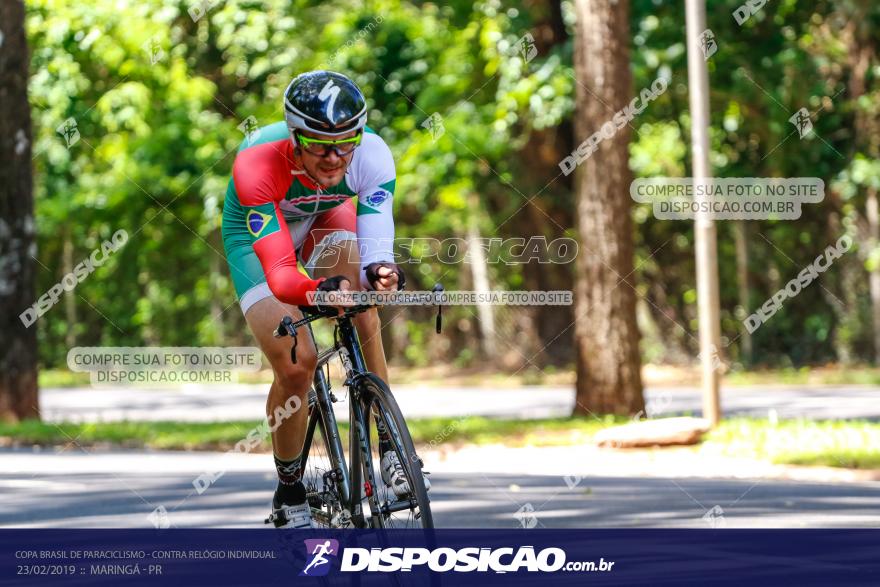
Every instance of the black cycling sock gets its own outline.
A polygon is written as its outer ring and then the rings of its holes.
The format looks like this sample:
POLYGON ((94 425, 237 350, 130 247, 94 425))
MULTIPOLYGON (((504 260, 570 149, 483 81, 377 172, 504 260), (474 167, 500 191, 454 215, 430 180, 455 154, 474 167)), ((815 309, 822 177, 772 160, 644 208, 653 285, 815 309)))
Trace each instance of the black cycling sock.
POLYGON ((376 418, 375 422, 376 424, 377 434, 379 442, 379 451, 382 456, 389 450, 392 450, 393 446, 392 445, 390 434, 381 419, 376 418))
POLYGON ((277 508, 282 505, 291 506, 302 504, 306 502, 306 489, 303 482, 299 481, 291 485, 279 483, 276 489, 273 501, 273 506, 277 508))
POLYGON ((299 482, 302 476, 301 461, 301 454, 291 460, 283 460, 273 454, 280 485, 292 485, 299 482))

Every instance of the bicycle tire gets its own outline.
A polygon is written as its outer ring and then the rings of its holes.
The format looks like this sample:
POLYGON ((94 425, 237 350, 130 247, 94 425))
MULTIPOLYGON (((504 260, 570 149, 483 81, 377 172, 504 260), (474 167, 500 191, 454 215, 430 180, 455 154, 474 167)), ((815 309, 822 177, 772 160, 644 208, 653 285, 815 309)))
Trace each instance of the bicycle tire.
MULTIPOLYGON (((366 373, 358 383, 365 399, 365 413, 368 418, 374 418, 372 407, 375 403, 391 435, 392 445, 404 469, 411 492, 411 501, 415 498, 418 514, 412 508, 413 518, 418 520, 421 527, 427 529, 433 528, 433 518, 423 476, 421 460, 418 456, 404 417, 390 389, 384 381, 373 373, 366 373)), ((375 520, 377 528, 398 527, 388 525, 391 515, 385 516, 381 515, 375 520)), ((373 458, 372 460, 378 473, 374 477, 382 486, 379 459, 373 458)), ((371 444, 371 452, 375 449, 378 454, 378 442, 376 448, 371 444)))
POLYGON ((324 474, 344 466, 343 455, 339 455, 332 445, 326 433, 325 424, 325 417, 321 414, 317 401, 309 401, 309 415, 303 449, 302 480, 306 488, 307 500, 312 509, 313 519, 323 526, 332 528, 349 527, 349 523, 342 518, 337 518, 344 510, 342 498, 337 495, 328 497, 324 474), (318 450, 314 452, 316 436, 317 431, 319 439, 318 450))

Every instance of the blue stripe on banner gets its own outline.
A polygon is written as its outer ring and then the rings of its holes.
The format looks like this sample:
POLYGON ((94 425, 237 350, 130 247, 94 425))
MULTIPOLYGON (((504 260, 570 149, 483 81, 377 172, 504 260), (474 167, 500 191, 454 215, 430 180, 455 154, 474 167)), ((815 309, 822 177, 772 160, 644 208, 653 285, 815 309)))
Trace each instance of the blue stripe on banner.
POLYGON ((305 585, 387 585, 393 573, 397 585, 544 585, 749 585, 880 585, 880 530, 508 530, 365 531, 203 530, 175 529, 153 530, 0 530, 0 585, 274 585, 282 582, 305 585))

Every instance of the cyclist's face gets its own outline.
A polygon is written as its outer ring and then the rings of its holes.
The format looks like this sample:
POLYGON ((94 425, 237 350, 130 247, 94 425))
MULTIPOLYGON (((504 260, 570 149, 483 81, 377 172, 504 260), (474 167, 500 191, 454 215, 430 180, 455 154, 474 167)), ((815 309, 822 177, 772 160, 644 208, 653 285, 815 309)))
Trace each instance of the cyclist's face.
MULTIPOLYGON (((355 151, 341 158, 332 148, 326 156, 314 155, 301 148, 299 151, 302 164, 306 171, 324 187, 333 187, 342 182, 347 168, 355 151)), ((343 135, 334 137, 310 132, 302 132, 306 137, 324 140, 339 140, 353 137, 360 131, 352 131, 343 135)))

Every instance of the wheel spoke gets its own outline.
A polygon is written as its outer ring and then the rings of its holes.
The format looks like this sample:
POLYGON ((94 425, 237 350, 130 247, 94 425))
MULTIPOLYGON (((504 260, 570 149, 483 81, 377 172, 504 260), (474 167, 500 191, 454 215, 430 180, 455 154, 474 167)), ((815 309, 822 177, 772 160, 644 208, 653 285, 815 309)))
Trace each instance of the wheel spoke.
POLYGON ((426 493, 424 489, 420 464, 414 454, 406 448, 412 445, 405 427, 405 423, 395 415, 400 413, 395 408, 381 391, 373 392, 370 408, 367 412, 374 422, 378 419, 389 433, 392 449, 397 457, 411 493, 402 499, 398 498, 391 487, 386 485, 382 477, 381 458, 377 425, 370 426, 369 438, 377 485, 374 489, 375 506, 379 513, 378 525, 388 528, 405 528, 434 527, 426 493))
POLYGON ((319 418, 312 418, 312 414, 316 407, 312 406, 310 410, 309 426, 307 430, 303 453, 304 461, 302 481, 306 487, 307 499, 312 509, 313 517, 317 523, 329 527, 336 527, 344 524, 345 513, 335 492, 336 488, 333 479, 335 469, 323 427, 319 418))

